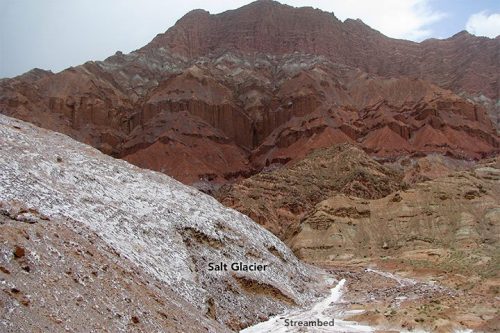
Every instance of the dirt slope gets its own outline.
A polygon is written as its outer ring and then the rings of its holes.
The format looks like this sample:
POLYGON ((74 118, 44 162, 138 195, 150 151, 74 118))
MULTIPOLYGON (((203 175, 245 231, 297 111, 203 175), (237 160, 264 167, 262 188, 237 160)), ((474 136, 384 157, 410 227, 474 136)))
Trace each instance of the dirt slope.
MULTIPOLYGON (((122 274, 116 284, 130 283, 130 291, 117 290, 103 295, 102 302, 90 302, 94 307, 130 293, 137 305, 141 300, 140 292, 149 290, 160 298, 175 295, 171 301, 165 302, 172 311, 186 303, 191 304, 200 320, 214 327, 222 325, 233 330, 242 328, 289 308, 306 304, 323 293, 322 271, 301 263, 280 240, 245 216, 218 203, 215 199, 160 173, 140 169, 123 161, 109 157, 64 135, 44 130, 11 118, 0 116, 0 199, 2 203, 3 237, 7 242, 2 245, 3 256, 1 266, 13 273, 0 272, 3 279, 15 284, 4 290, 2 303, 17 304, 14 298, 32 294, 31 307, 42 310, 45 301, 33 287, 46 282, 47 292, 67 298, 80 292, 82 284, 90 288, 113 287, 113 276, 101 271, 90 275, 88 251, 95 252, 96 260, 114 264, 111 274, 122 274), (260 271, 241 270, 209 271, 210 263, 217 264, 222 262, 229 266, 234 263, 267 265, 267 269, 260 271), (66 275, 55 272, 60 268, 67 270, 72 266, 82 267, 66 275), (19 272, 18 257, 26 258, 22 264, 31 267, 19 272), (49 232, 61 225, 59 237, 49 232), (69 288, 62 293, 59 278, 69 288), (23 255, 18 255, 15 246, 23 247, 23 255), (98 239, 99 243, 92 245, 91 239, 98 239), (29 224, 32 218, 36 220, 34 225, 29 224), (136 272, 129 278, 129 270, 136 272), (46 245, 37 243, 46 239, 46 245), (76 255, 82 255, 81 263, 76 255), (72 285, 70 277, 76 279, 72 285)), ((29 304, 13 307, 15 313, 3 312, 15 329, 24 327, 21 319, 32 311, 29 304)), ((68 317, 74 304, 54 300, 54 311, 61 310, 68 317)), ((111 317, 116 328, 124 329, 131 314, 111 317)), ((149 322, 142 317, 146 327, 167 325, 169 321, 157 315, 149 322)), ((151 299, 144 307, 151 312, 158 308, 151 299)), ((81 316, 92 316, 92 306, 82 309, 81 316)), ((178 317, 192 317, 188 306, 178 317)), ((100 309, 97 326, 103 316, 100 309)))
POLYGON ((277 235, 282 239, 287 240, 298 226, 301 220, 318 203, 338 193, 343 193, 364 198, 380 198, 400 189, 404 186, 401 174, 382 166, 367 155, 361 148, 348 144, 340 144, 330 148, 318 149, 303 159, 286 167, 267 172, 263 172, 239 182, 224 186, 214 195, 220 202, 245 214, 277 235))

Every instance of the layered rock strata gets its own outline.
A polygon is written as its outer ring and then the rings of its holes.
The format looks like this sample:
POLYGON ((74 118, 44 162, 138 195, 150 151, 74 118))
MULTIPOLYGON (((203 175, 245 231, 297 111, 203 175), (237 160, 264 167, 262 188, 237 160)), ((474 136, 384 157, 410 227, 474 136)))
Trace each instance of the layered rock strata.
POLYGON ((189 184, 208 182, 218 184, 247 177, 274 163, 284 164, 304 157, 311 149, 331 146, 336 143, 357 142, 370 154, 390 159, 405 155, 442 154, 461 159, 477 159, 498 153, 498 40, 472 36, 464 32, 445 40, 429 40, 419 43, 388 38, 357 20, 338 21, 333 14, 309 8, 295 8, 272 1, 258 1, 238 9, 214 15, 198 10, 189 13, 163 34, 144 47, 129 54, 118 52, 104 61, 90 62, 55 74, 36 69, 15 78, 0 80, 0 112, 70 136, 114 156, 123 158, 139 166, 163 172, 189 184))

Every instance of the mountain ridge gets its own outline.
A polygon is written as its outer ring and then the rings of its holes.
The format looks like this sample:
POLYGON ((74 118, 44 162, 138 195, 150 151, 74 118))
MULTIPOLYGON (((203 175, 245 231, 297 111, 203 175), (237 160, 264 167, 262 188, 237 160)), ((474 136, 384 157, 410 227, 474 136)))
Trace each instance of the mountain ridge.
MULTIPOLYGON (((141 50, 159 46, 170 46, 174 53, 183 53, 179 45, 184 46, 187 37, 191 43, 187 48, 190 57, 207 55, 210 51, 223 49, 230 45, 238 50, 274 54, 292 53, 296 51, 327 56, 333 61, 353 66, 375 74, 384 75, 406 75, 424 78, 436 82, 443 72, 435 72, 441 68, 432 63, 440 62, 440 58, 436 56, 423 62, 419 59, 434 52, 430 49, 452 48, 454 52, 462 48, 468 49, 469 54, 457 54, 462 59, 461 66, 466 62, 476 72, 487 73, 477 65, 481 62, 483 66, 498 66, 498 54, 495 64, 494 48, 498 46, 495 39, 478 37, 460 32, 447 39, 417 43, 405 40, 389 38, 359 21, 351 19, 343 22, 337 19, 334 14, 309 7, 295 8, 275 1, 269 2, 256 1, 238 9, 216 14, 203 13, 203 17, 198 17, 199 12, 188 13, 164 34, 160 34, 141 50), (482 43, 480 47, 483 51, 488 50, 493 57, 481 57, 482 53, 475 47, 471 47, 476 43, 482 43), (371 59, 365 59, 362 52, 368 52, 375 56, 371 59), (251 31, 255 36, 251 34, 247 43, 245 32, 251 31), (431 66, 422 71, 421 67, 430 61, 431 66), (281 35, 283 30, 287 37, 293 36, 291 42, 281 35), (297 28, 300 22, 300 27, 296 34, 290 32, 297 28), (264 19, 269 15, 273 15, 272 21, 264 19), (402 62, 402 58, 409 58, 413 61, 402 62), (361 53, 356 52, 353 46, 360 48, 361 53), (471 61, 471 58, 479 58, 483 61, 471 61), (191 18, 192 13, 197 15, 196 20, 191 18), (229 33, 220 37, 220 31, 229 33), (255 26, 259 26, 258 30, 250 30, 255 26), (398 56, 397 52, 402 52, 402 56, 398 56), (357 38, 359 42, 352 44, 357 38)), ((498 89, 487 88, 488 83, 481 83, 480 90, 486 92, 486 96, 498 99, 498 89)), ((441 86, 457 91, 461 89, 468 90, 472 87, 448 83, 441 86)), ((451 69, 458 70, 458 65, 451 69)))
POLYGON ((499 70, 494 58, 498 48, 495 41, 460 35, 445 41, 416 43, 390 39, 357 20, 338 21, 332 14, 309 8, 296 8, 273 2, 256 2, 235 10, 213 15, 203 11, 192 12, 144 47, 129 54, 119 52, 101 62, 91 62, 56 73, 34 70, 17 77, 0 81, 0 112, 52 130, 61 131, 110 155, 126 159, 140 166, 164 172, 190 184, 207 179, 211 182, 223 183, 248 176, 271 164, 283 164, 305 156, 311 148, 319 148, 342 142, 355 141, 373 155, 391 159, 404 154, 424 154, 437 152, 463 159, 477 159, 498 153, 499 103, 494 74, 499 70), (437 146, 426 133, 442 138, 437 146), (434 131, 424 130, 427 123, 434 131), (183 163, 175 156, 183 156, 183 163))

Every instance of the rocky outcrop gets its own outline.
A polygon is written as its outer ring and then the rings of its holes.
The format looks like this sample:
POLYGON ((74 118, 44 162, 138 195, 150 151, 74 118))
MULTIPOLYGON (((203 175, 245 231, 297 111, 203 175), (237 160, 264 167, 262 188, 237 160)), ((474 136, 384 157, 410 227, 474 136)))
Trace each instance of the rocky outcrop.
POLYGON ((499 38, 493 39, 482 37, 476 37, 464 31, 446 40, 429 39, 421 43, 391 39, 372 29, 361 21, 348 19, 344 22, 337 19, 333 14, 309 7, 296 8, 268 0, 254 2, 239 9, 215 15, 199 10, 192 11, 178 21, 176 25, 163 34, 159 34, 154 40, 140 51, 144 52, 162 47, 191 59, 203 56, 211 56, 230 51, 279 55, 290 54, 295 52, 325 56, 334 62, 358 68, 366 72, 390 77, 399 76, 408 76, 428 80, 456 92, 472 92, 482 94, 490 98, 499 99, 499 92, 497 83, 499 38))
POLYGON ((337 193, 343 193, 364 198, 380 198, 400 189, 404 186, 402 182, 402 175, 384 167, 372 159, 358 147, 346 143, 329 148, 316 150, 304 159, 280 169, 261 173, 234 184, 223 186, 215 195, 220 202, 245 214, 277 235, 282 239, 287 240, 292 236, 302 218, 318 203, 337 193))
POLYGON ((217 185, 246 177, 273 163, 283 164, 303 158, 313 149, 345 142, 357 142, 370 154, 392 160, 407 154, 417 155, 437 153, 461 159, 478 159, 499 153, 499 141, 496 129, 498 125, 498 39, 481 38, 462 33, 447 40, 430 40, 420 43, 390 39, 356 20, 339 21, 331 14, 308 8, 295 8, 270 1, 258 1, 238 9, 215 15, 202 11, 189 12, 176 25, 144 47, 129 54, 118 52, 104 61, 92 62, 56 73, 34 70, 18 77, 0 81, 0 112, 70 136, 113 156, 122 158, 142 167, 164 172, 185 183, 209 182, 217 185))
POLYGON ((410 187, 415 184, 423 182, 441 177, 445 177, 458 171, 469 171, 476 165, 476 161, 457 159, 439 154, 430 154, 420 157, 403 157, 391 162, 385 162, 383 165, 404 174, 403 181, 410 187))
POLYGON ((498 158, 480 164, 471 171, 457 172, 425 182, 414 185, 411 189, 403 190, 379 199, 364 199, 342 194, 336 194, 321 202, 301 221, 299 230, 289 243, 298 256, 309 261, 323 261, 378 257, 382 255, 404 258, 421 251, 441 249, 446 252, 451 249, 455 251, 484 252, 491 257, 484 262, 488 269, 494 269, 494 258, 499 249, 500 207, 499 202, 500 194, 498 184, 500 177, 498 158))
POLYGON ((7 331, 32 331, 36 319, 57 330, 62 325, 78 329, 85 317, 95 318, 89 324, 99 327, 106 318, 106 327, 124 331, 134 328, 186 331, 183 319, 219 330, 238 330, 285 309, 305 304, 322 293, 322 272, 302 264, 280 240, 242 214, 222 206, 215 199, 159 173, 143 170, 105 155, 64 135, 51 132, 5 116, 0 116, 0 189, 2 241, 1 277, 9 284, 1 285, 5 292, 0 299, 13 310, 2 312, 2 318, 9 318, 7 331), (210 263, 235 263, 267 265, 267 269, 259 272, 246 270, 210 271, 210 263), (28 313, 37 313, 36 317, 24 320, 28 313), (86 302, 86 297, 99 296, 97 300, 86 302), (111 290, 101 292, 100 287, 111 286, 111 290), (74 301, 82 306, 74 313, 74 301), (62 285, 65 292, 58 298, 62 285))
POLYGON ((194 306, 183 299, 173 290, 163 287, 129 260, 123 258, 111 247, 87 227, 77 221, 43 216, 36 211, 15 203, 1 201, 0 222, 0 250, 4 255, 0 261, 1 294, 0 326, 1 332, 31 332, 42 329, 53 332, 68 330, 75 332, 102 331, 126 332, 139 330, 152 331, 167 328, 173 332, 231 332, 228 328, 205 316, 194 306))

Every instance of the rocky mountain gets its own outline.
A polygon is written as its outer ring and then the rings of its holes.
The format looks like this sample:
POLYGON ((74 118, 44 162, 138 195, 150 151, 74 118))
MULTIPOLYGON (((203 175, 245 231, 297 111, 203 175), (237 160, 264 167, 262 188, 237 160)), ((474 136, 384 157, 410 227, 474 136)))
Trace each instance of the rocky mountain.
POLYGON ((458 323, 475 332, 496 332, 500 326, 499 308, 500 256, 500 166, 498 157, 481 162, 467 171, 451 172, 447 175, 415 184, 411 187, 378 199, 369 199, 338 193, 319 203, 305 215, 288 243, 298 257, 336 271, 350 270, 340 275, 356 281, 350 285, 353 292, 344 299, 347 309, 362 309, 359 314, 349 319, 381 325, 385 323, 398 323, 400 330, 414 330, 419 322, 427 332, 451 332, 460 330, 452 327, 458 323))
POLYGON ((333 14, 309 7, 296 8, 268 0, 260 0, 236 10, 214 15, 202 10, 197 10, 190 12, 165 33, 159 35, 148 45, 141 50, 145 51, 162 47, 166 48, 189 59, 235 50, 244 53, 256 53, 282 55, 294 53, 321 55, 336 63, 358 68, 365 72, 389 77, 406 76, 421 78, 435 83, 444 88, 459 92, 480 93, 492 99, 499 99, 498 73, 499 58, 498 51, 500 38, 492 39, 475 37, 464 31, 446 40, 429 40, 419 43, 392 39, 369 27, 360 20, 348 20, 341 22, 333 14))
POLYGON ((36 69, 15 78, 0 80, 0 112, 65 134, 139 166, 163 172, 189 184, 218 183, 244 178, 272 164, 283 164, 300 159, 313 149, 330 146, 337 143, 355 142, 372 155, 393 159, 405 155, 444 154, 461 159, 477 159, 498 153, 499 57, 500 39, 476 37, 464 32, 445 40, 429 40, 419 43, 388 38, 357 20, 340 21, 333 14, 310 8, 295 8, 267 0, 260 0, 238 9, 215 15, 199 10, 192 11, 178 21, 174 26, 142 48, 129 54, 118 52, 104 61, 90 62, 55 74, 36 69))
POLYGON ((328 148, 318 149, 300 161, 272 171, 262 172, 237 183, 225 185, 216 192, 215 196, 220 202, 241 212, 265 227, 284 240, 289 239, 298 227, 301 220, 320 202, 338 193, 369 199, 381 198, 403 188, 403 174, 385 167, 373 160, 361 148, 348 144, 341 144, 328 148))
POLYGON ((242 214, 224 207, 213 198, 159 173, 140 169, 124 161, 114 159, 60 134, 38 128, 18 120, 0 116, 0 244, 1 332, 32 332, 40 328, 50 331, 72 330, 78 332, 106 329, 123 332, 136 330, 184 332, 221 332, 238 330, 288 309, 307 304, 324 293, 327 286, 321 270, 302 264, 279 239, 242 214), (267 265, 264 269, 256 271, 246 267, 224 270, 222 264, 267 265), (220 270, 210 270, 211 264, 219 265, 220 270))
POLYGON ((398 191, 393 194, 377 199, 367 199, 339 193, 319 203, 301 221, 299 230, 290 242, 293 249, 300 257, 312 261, 318 261, 341 258, 346 259, 357 257, 376 257, 382 254, 408 259, 426 255, 418 252, 432 249, 436 260, 446 262, 443 258, 447 252, 463 252, 473 261, 481 253, 486 253, 487 258, 474 264, 478 268, 485 270, 494 275, 498 275, 498 252, 500 248, 500 194, 499 190, 500 172, 499 158, 481 162, 470 171, 460 171, 428 181, 416 184, 412 188, 398 191))
MULTIPOLYGON (((275 169, 271 166, 258 174, 238 182, 222 186, 215 194, 219 201, 248 215, 284 240, 299 258, 329 270, 339 277, 349 279, 349 292, 334 305, 334 313, 357 313, 344 318, 391 331, 412 331, 418 327, 429 332, 460 332, 459 324, 478 332, 492 332, 498 330, 500 323, 498 319, 499 252, 500 200, 499 185, 500 167, 498 157, 476 162, 456 159, 438 154, 430 154, 420 157, 402 156, 389 163, 380 164, 360 148, 350 144, 340 145, 316 150, 303 159, 275 169)), ((270 320, 255 327, 267 332, 273 332, 281 327, 279 322, 270 320)), ((298 315, 293 311, 286 318, 298 315)))
POLYGON ((259 0, 237 9, 214 15, 202 10, 193 10, 145 46, 127 55, 119 52, 103 61, 90 62, 55 73, 38 69, 0 82, 0 332, 84 331, 253 332, 284 331, 283 320, 336 319, 332 331, 350 332, 423 330, 436 332, 495 331, 499 326, 499 185, 500 37, 489 39, 461 32, 445 40, 428 40, 418 43, 388 38, 358 20, 339 21, 334 14, 311 8, 295 8, 269 0, 259 0))

